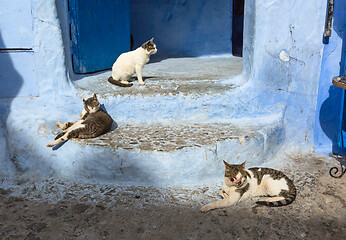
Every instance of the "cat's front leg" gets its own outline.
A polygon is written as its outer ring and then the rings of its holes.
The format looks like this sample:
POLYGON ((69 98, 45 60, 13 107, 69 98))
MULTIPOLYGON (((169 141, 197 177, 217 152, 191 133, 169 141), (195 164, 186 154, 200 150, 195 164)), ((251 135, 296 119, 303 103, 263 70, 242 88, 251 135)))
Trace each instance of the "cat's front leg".
POLYGON ((143 66, 137 65, 136 68, 136 73, 139 83, 139 84, 144 85, 144 83, 142 77, 142 70, 143 66))
POLYGON ((227 198, 228 198, 228 194, 226 193, 224 189, 222 189, 220 193, 220 194, 224 199, 227 198))
POLYGON ((222 200, 212 202, 202 207, 201 210, 202 212, 206 212, 214 209, 227 207, 233 205, 239 201, 240 197, 241 197, 239 193, 235 192, 231 194, 233 195, 229 195, 228 198, 226 198, 222 200))
POLYGON ((75 122, 66 122, 63 124, 59 123, 61 122, 56 122, 56 124, 60 129, 65 130, 73 125, 75 122))

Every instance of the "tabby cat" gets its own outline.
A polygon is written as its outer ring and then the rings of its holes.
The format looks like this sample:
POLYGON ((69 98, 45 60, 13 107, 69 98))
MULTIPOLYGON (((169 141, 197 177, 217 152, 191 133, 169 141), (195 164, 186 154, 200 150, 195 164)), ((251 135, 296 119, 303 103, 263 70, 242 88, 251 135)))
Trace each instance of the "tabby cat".
POLYGON ((52 147, 58 144, 68 140, 72 138, 78 138, 82 139, 89 138, 94 138, 99 136, 107 132, 111 129, 113 120, 109 114, 101 108, 98 99, 95 93, 92 97, 85 100, 83 98, 84 108, 81 113, 78 121, 74 122, 67 122, 63 124, 57 122, 56 125, 64 131, 56 136, 55 141, 51 142, 46 145, 48 147, 52 147))
POLYGON ((225 167, 225 172, 223 188, 220 194, 224 198, 221 200, 212 202, 202 207, 200 211, 205 212, 213 209, 227 207, 235 204, 238 202, 251 197, 262 196, 271 196, 263 201, 257 201, 257 205, 263 205, 271 207, 276 207, 288 205, 294 201, 296 197, 296 189, 292 181, 280 171, 268 168, 251 168, 247 170, 245 168, 245 162, 239 165, 233 165, 229 164, 224 161, 225 167))
POLYGON ((146 42, 140 47, 132 51, 127 52, 123 53, 119 56, 115 62, 112 67, 112 76, 107 80, 111 83, 123 87, 129 87, 134 84, 128 82, 134 73, 136 73, 138 80, 141 85, 145 85, 142 79, 142 70, 145 64, 149 62, 150 56, 157 53, 157 49, 155 44, 152 39, 146 42))

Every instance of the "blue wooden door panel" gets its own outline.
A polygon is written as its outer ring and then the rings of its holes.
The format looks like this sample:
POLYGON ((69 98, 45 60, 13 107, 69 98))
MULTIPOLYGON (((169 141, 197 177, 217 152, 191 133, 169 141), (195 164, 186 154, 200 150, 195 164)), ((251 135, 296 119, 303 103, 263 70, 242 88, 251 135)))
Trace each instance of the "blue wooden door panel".
POLYGON ((129 0, 69 0, 71 25, 72 50, 73 56, 73 68, 75 73, 87 73, 111 68, 113 63, 120 54, 130 50, 130 19, 129 0))
POLYGON ((2 41, 0 41, 0 49, 7 48, 27 48, 32 49, 34 40, 33 39, 33 32, 31 10, 31 1, 25 0, 0 0, 0 29, 1 33, 2 41))

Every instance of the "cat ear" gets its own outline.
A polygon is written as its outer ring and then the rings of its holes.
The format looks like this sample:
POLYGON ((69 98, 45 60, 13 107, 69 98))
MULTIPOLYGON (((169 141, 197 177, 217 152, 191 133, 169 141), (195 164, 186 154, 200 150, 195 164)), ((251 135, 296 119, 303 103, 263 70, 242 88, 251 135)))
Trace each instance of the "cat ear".
POLYGON ((225 166, 229 166, 229 164, 223 160, 223 162, 225 166))
POLYGON ((246 161, 244 161, 241 165, 242 168, 245 169, 245 165, 246 161))
POLYGON ((93 98, 97 100, 96 92, 95 94, 94 92, 93 98))
POLYGON ((83 99, 83 103, 85 103, 86 102, 84 98, 83 99))
POLYGON ((153 42, 154 38, 153 36, 149 41, 149 42, 153 42))

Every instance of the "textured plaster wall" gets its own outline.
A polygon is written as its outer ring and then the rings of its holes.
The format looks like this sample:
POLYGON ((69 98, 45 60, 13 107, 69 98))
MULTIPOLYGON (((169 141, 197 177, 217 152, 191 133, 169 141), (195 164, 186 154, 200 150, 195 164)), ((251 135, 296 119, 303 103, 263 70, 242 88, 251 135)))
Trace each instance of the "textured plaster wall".
POLYGON ((68 95, 72 93, 73 88, 72 88, 67 74, 67 70, 65 62, 65 52, 60 23, 57 12, 57 9, 54 0, 32 0, 33 29, 34 33, 34 46, 35 62, 36 66, 35 69, 39 88, 42 95, 50 95, 50 97, 54 97, 56 95, 68 95))
POLYGON ((244 64, 245 72, 249 74, 250 78, 249 84, 255 86, 251 94, 259 96, 257 100, 259 105, 263 106, 268 105, 285 104, 284 119, 287 143, 296 149, 307 150, 313 150, 313 137, 318 86, 321 65, 323 45, 322 40, 326 9, 326 2, 322 0, 304 1, 286 0, 288 1, 272 0, 260 1, 250 0, 246 2, 245 13, 255 13, 255 19, 248 19, 245 15, 245 25, 250 22, 254 24, 253 28, 249 26, 245 26, 245 36, 244 51, 248 49, 247 53, 253 51, 246 59, 251 61, 244 64))
POLYGON ((131 31, 134 38, 134 46, 137 47, 154 36, 159 51, 157 55, 152 58, 158 58, 207 55, 216 54, 231 53, 232 19, 232 0, 179 0, 175 1, 167 0, 156 1, 146 0, 130 0, 131 24, 131 31))

